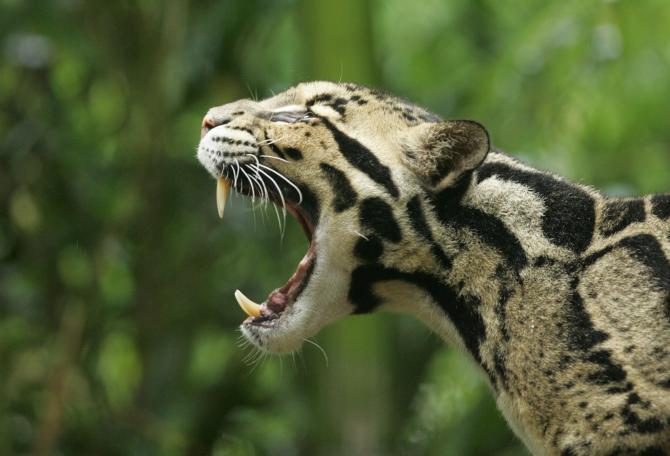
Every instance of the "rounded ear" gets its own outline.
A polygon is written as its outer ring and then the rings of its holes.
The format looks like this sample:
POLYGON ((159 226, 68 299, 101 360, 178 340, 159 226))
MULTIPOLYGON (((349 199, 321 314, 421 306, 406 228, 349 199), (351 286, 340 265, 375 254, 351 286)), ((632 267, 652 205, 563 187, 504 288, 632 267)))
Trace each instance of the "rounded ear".
POLYGON ((426 186, 438 191, 455 183, 463 174, 476 168, 484 161, 490 149, 490 141, 488 133, 482 125, 476 122, 467 120, 456 120, 422 124, 412 128, 405 140, 403 146, 403 162, 423 180, 426 186))

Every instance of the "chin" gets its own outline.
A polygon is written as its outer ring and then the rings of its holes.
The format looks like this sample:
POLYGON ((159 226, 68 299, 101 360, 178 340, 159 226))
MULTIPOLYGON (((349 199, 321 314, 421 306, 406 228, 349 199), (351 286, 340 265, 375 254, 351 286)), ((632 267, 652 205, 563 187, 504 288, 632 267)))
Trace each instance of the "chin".
POLYGON ((287 210, 301 224, 309 242, 309 248, 299 263, 295 271, 284 285, 272 291, 262 303, 258 304, 249 299, 239 290, 235 290, 235 298, 248 316, 242 323, 240 327, 242 334, 249 342, 262 351, 275 354, 286 354, 298 350, 306 339, 314 335, 326 325, 351 313, 352 308, 338 290, 347 289, 340 284, 346 284, 347 274, 327 262, 328 241, 319 241, 320 236, 327 239, 327 235, 319 236, 318 227, 313 224, 309 215, 297 207, 287 204, 287 210))

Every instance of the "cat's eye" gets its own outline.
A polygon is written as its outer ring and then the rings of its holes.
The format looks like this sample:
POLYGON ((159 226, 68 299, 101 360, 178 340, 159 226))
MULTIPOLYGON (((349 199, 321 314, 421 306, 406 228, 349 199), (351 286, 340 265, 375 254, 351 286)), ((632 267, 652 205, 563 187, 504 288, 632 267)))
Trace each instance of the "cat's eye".
POLYGON ((272 112, 269 117, 269 120, 273 122, 277 122, 294 123, 303 121, 307 121, 316 117, 314 113, 309 110, 298 110, 296 111, 284 111, 272 112))
POLYGON ((273 112, 268 119, 273 122, 278 122, 293 123, 311 118, 311 113, 308 111, 281 111, 277 112, 273 112))

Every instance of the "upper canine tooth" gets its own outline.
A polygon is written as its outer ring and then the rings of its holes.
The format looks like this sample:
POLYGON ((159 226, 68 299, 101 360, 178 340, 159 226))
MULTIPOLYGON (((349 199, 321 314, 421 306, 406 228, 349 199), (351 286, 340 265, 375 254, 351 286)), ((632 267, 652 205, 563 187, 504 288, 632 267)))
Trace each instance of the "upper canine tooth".
POLYGON ((261 306, 257 304, 245 296, 240 290, 235 290, 235 297, 238 303, 245 313, 250 316, 255 317, 259 317, 261 314, 261 306))
POLYGON ((219 177, 217 180, 216 199, 219 218, 223 218, 225 206, 228 196, 231 185, 230 181, 223 177, 219 177))

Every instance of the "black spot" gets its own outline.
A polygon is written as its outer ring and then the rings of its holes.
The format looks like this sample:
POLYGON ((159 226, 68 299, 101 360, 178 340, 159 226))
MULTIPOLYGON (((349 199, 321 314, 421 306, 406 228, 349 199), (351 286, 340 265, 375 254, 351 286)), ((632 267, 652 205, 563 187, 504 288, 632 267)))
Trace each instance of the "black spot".
POLYGON ((427 241, 431 248, 431 252, 445 270, 451 270, 452 263, 443 250, 435 241, 431 232, 430 228, 427 223, 422 209, 420 197, 417 195, 412 198, 407 204, 407 211, 409 219, 414 230, 427 241))
POLYGON ((289 147, 284 149, 285 154, 291 159, 295 161, 302 160, 303 156, 303 155, 299 149, 289 147))
POLYGON ((608 236, 621 231, 632 223, 645 221, 645 210, 644 201, 640 199, 628 200, 610 201, 606 203, 603 209, 600 230, 601 234, 608 236))
POLYGON ((655 417, 645 419, 641 419, 638 414, 631 409, 631 406, 643 402, 637 393, 630 393, 626 403, 621 411, 621 415, 623 419, 623 423, 628 427, 630 431, 642 434, 649 434, 661 432, 665 426, 662 421, 655 417))
POLYGON ((663 220, 670 219, 670 194, 665 195, 656 195, 652 197, 652 213, 657 217, 663 220))
POLYGON ((372 288, 375 283, 387 281, 404 281, 424 290, 445 313, 459 333, 466 347, 477 361, 481 362, 479 348, 486 336, 485 325, 482 317, 478 309, 480 303, 479 299, 473 296, 461 296, 451 287, 441 282, 439 278, 431 274, 420 272, 406 272, 391 268, 386 268, 379 265, 361 265, 352 272, 349 294, 349 298, 356 308, 355 313, 369 313, 381 304, 380 298, 373 293, 372 288))
POLYGON ((587 376, 587 380, 595 384, 601 385, 621 382, 626 379, 627 375, 624 369, 613 361, 611 357, 611 352, 604 350, 599 350, 590 354, 586 359, 586 360, 599 366, 601 369, 587 376))
POLYGON ((340 170, 332 166, 325 163, 321 163, 320 168, 325 175, 333 191, 334 196, 333 201, 333 207, 336 212, 341 212, 355 205, 357 198, 357 194, 351 185, 349 180, 345 174, 340 170))
POLYGON ((634 386, 631 382, 627 382, 623 387, 611 387, 605 390, 605 393, 610 394, 623 394, 632 391, 634 386))
POLYGON ((279 157, 283 159, 286 159, 286 157, 279 147, 274 144, 275 143, 270 143, 269 145, 272 151, 279 157))
POLYGON ((577 454, 573 449, 569 447, 565 447, 561 452, 561 456, 577 456, 577 454))
POLYGON ((383 246, 381 241, 375 236, 371 236, 367 239, 361 238, 356 242, 354 249, 354 254, 363 261, 372 262, 376 261, 383 253, 383 246))
POLYGON ((347 99, 338 97, 330 103, 328 105, 336 111, 342 116, 344 116, 346 112, 346 105, 348 104, 348 100, 347 99))
POLYGON ((588 402, 584 401, 583 401, 578 404, 578 406, 581 408, 586 408, 588 406, 588 402))
POLYGON ((648 447, 642 450, 639 454, 641 456, 665 456, 668 454, 663 449, 657 446, 652 446, 654 447, 648 447))
POLYGON ((359 219, 362 226, 367 229, 371 230, 382 238, 395 243, 399 242, 402 238, 400 229, 394 217, 391 206, 380 198, 374 197, 364 199, 360 205, 359 219))
POLYGON ((359 105, 364 105, 368 103, 365 99, 362 99, 360 95, 355 95, 350 98, 350 101, 355 102, 359 105))
POLYGON ((547 237, 556 244, 570 249, 576 252, 582 252, 590 245, 595 225, 595 202, 587 192, 575 185, 563 181, 551 175, 517 169, 501 163, 489 163, 481 166, 477 173, 479 183, 494 175, 504 180, 512 181, 530 187, 538 196, 542 198, 546 207, 542 222, 542 228, 547 237))
POLYGON ((347 135, 334 126, 331 122, 326 119, 322 119, 326 127, 331 131, 341 153, 350 164, 368 175, 374 181, 386 188, 389 194, 395 198, 399 197, 399 191, 392 179, 390 169, 386 166, 381 164, 377 156, 355 139, 347 135))
POLYGON ((665 427, 661 420, 657 418, 640 419, 638 415, 634 412, 631 412, 627 405, 622 413, 624 424, 625 424, 633 428, 634 432, 642 434, 649 434, 661 432, 665 427))
POLYGON ((317 103, 326 102, 330 102, 328 101, 332 100, 332 95, 328 94, 320 94, 315 96, 310 99, 305 103, 306 107, 310 107, 317 103))

